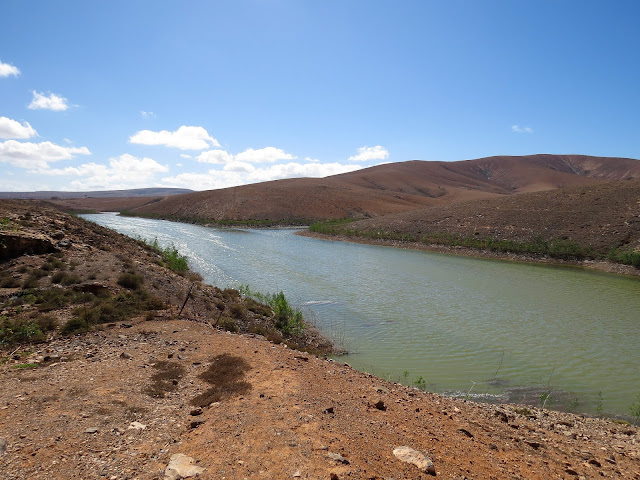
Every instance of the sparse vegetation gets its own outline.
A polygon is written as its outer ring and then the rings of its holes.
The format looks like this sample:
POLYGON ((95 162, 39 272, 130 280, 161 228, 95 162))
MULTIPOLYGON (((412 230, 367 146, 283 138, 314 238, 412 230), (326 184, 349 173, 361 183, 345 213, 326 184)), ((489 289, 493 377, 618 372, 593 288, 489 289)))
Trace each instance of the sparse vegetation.
POLYGON ((117 283, 121 286, 130 290, 138 290, 142 285, 144 281, 143 277, 139 275, 132 272, 125 272, 118 277, 117 283))
POLYGON ((283 292, 279 292, 275 294, 265 294, 257 292, 253 292, 248 285, 240 285, 239 292, 243 295, 250 297, 268 305, 272 308, 276 328, 282 332, 286 336, 291 336, 300 333, 305 327, 301 310, 291 307, 283 292))
POLYGON ((159 245, 157 238, 155 238, 151 243, 141 238, 136 238, 137 241, 146 248, 160 255, 162 259, 162 264, 177 273, 183 274, 188 271, 188 262, 187 257, 179 253, 177 247, 173 244, 167 247, 163 248, 159 245))
POLYGON ((166 361, 160 361, 154 365, 155 373, 151 376, 152 383, 143 390, 150 396, 156 398, 163 398, 166 394, 176 390, 179 382, 186 370, 179 363, 166 361))
POLYGON ((35 321, 21 318, 15 319, 10 319, 3 315, 0 319, 0 345, 7 345, 25 343, 36 343, 46 340, 46 336, 43 332, 39 324, 35 321))
POLYGON ((633 402, 629 408, 629 411, 631 415, 634 419, 634 423, 637 425, 640 421, 640 393, 636 394, 636 399, 634 403, 633 402))

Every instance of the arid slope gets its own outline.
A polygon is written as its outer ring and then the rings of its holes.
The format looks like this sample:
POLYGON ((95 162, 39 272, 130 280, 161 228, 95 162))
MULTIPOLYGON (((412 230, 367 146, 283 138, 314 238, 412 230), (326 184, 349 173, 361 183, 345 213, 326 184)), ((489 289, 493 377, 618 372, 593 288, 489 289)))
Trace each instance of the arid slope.
POLYGON ((612 247, 640 251, 640 180, 616 181, 585 187, 578 187, 531 193, 424 208, 398 214, 363 220, 349 224, 348 229, 358 232, 384 232, 413 235, 418 238, 428 234, 438 233, 458 235, 464 237, 487 237, 499 240, 510 240, 527 243, 534 241, 538 237, 548 241, 555 240, 571 241, 585 247, 592 247, 596 253, 606 254, 612 247))
POLYGON ((426 206, 444 205, 455 202, 509 195, 516 193, 547 190, 564 187, 590 185, 607 181, 640 177, 640 161, 631 159, 596 157, 576 155, 534 155, 518 157, 501 156, 456 162, 436 162, 414 161, 387 164, 321 179, 290 179, 169 197, 131 210, 136 214, 190 221, 251 220, 265 220, 284 223, 306 223, 317 220, 335 218, 365 218, 407 211, 426 206))

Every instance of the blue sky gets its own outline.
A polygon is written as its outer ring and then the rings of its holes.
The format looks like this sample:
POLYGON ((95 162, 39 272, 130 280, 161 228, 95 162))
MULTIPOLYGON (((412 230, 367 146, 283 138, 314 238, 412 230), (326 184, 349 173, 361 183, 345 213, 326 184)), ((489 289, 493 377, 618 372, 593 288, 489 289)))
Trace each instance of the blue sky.
POLYGON ((92 190, 162 186, 211 189, 294 176, 325 176, 383 163, 415 159, 455 161, 494 155, 518 155, 539 153, 582 154, 640 158, 640 1, 490 0, 391 1, 357 0, 112 1, 107 2, 11 0, 0 3, 0 191, 61 190, 92 190))

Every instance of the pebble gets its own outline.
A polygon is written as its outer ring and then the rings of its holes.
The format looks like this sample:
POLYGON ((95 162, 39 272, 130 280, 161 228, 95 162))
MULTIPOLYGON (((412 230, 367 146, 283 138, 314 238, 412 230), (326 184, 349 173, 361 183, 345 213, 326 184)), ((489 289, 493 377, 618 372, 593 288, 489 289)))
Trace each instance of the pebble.
POLYGON ((350 461, 345 458, 341 455, 336 453, 328 452, 326 455, 326 457, 332 460, 342 464, 349 465, 350 461))
POLYGON ((84 432, 90 434, 94 434, 99 432, 99 429, 96 427, 88 427, 90 428, 86 428, 84 432))
POLYGON ((8 442, 4 439, 0 438, 0 456, 5 454, 6 450, 8 446, 8 442))
POLYGON ((129 429, 140 430, 144 430, 148 427, 147 426, 139 422, 135 421, 133 422, 131 422, 128 428, 129 429))

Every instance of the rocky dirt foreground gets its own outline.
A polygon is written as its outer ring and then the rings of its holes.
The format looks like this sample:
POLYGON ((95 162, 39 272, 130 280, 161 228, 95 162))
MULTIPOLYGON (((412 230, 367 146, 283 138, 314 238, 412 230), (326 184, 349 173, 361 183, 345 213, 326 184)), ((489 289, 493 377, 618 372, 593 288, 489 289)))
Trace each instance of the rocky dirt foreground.
POLYGON ((181 454, 194 459, 192 471, 204 479, 300 478, 319 479, 411 479, 436 477, 458 479, 640 478, 640 436, 637 428, 609 421, 512 405, 490 406, 442 397, 384 381, 333 361, 312 356, 255 337, 216 331, 204 324, 168 318, 115 327, 39 345, 29 357, 11 361, 1 367, 2 385, 0 396, 1 479, 65 479, 76 478, 141 479, 183 478, 168 467, 174 455, 181 454), (202 405, 203 394, 212 387, 205 372, 218 363, 226 363, 228 378, 213 378, 232 395, 202 405), (426 473, 394 456, 394 449, 405 445, 431 458, 434 473, 426 473), (26 362, 38 364, 37 368, 15 368, 26 362))
MULTIPOLYGON (((26 214, 14 203, 7 216, 13 235, 51 241, 60 252, 24 255, 3 262, 2 321, 39 319, 38 304, 13 304, 27 289, 35 299, 46 291, 64 287, 52 282, 55 271, 76 279, 65 288, 88 291, 88 285, 103 285, 115 299, 136 295, 114 281, 123 271, 142 276, 148 293, 163 299, 164 307, 122 320, 95 325, 89 332, 65 335, 51 331, 42 344, 4 346, 0 354, 0 479, 169 479, 186 478, 219 479, 418 479, 422 478, 481 479, 640 478, 640 435, 637 427, 611 421, 514 405, 483 405, 435 395, 385 381, 333 361, 276 344, 255 333, 231 333, 215 328, 217 318, 235 313, 268 326, 266 317, 242 311, 238 298, 199 284, 199 297, 190 301, 181 318, 177 318, 185 290, 194 280, 176 274, 153 262, 154 256, 134 242, 99 228, 85 226, 82 221, 43 209, 26 214)), ((67 306, 48 312, 59 323, 81 315, 92 305, 86 300, 85 307, 67 306)), ((103 309, 115 303, 100 303, 103 309)))

